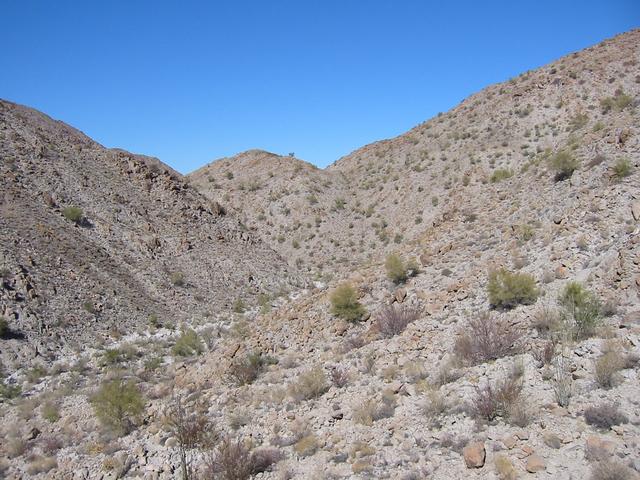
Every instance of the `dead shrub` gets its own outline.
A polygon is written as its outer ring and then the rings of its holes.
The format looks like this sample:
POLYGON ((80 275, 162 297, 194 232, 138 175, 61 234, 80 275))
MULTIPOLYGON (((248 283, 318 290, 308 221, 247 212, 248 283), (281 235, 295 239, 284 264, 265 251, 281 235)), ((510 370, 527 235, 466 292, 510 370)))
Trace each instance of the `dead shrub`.
POLYGON ((516 409, 523 409, 521 396, 522 388, 522 379, 512 373, 494 384, 487 382, 483 387, 476 387, 476 393, 473 399, 471 409, 473 415, 478 418, 487 421, 493 421, 498 417, 502 417, 510 421, 520 420, 521 411, 516 409))
POLYGON ((457 357, 464 363, 468 365, 475 365, 507 356, 516 354, 519 350, 521 334, 505 320, 495 319, 488 313, 484 313, 469 321, 464 333, 456 341, 454 348, 457 357))
POLYGON ((592 465, 590 480, 633 480, 637 478, 637 476, 632 470, 616 460, 608 459, 609 460, 600 461, 592 465))
POLYGON ((599 386, 605 389, 610 389, 616 385, 619 371, 624 368, 625 360, 618 350, 612 349, 602 354, 595 362, 595 368, 594 377, 599 386))
POLYGON ((318 397, 325 393, 329 388, 326 375, 322 367, 317 366, 309 370, 300 374, 297 381, 290 385, 289 392, 292 398, 298 401, 307 400, 318 397))
POLYGON ((419 312, 415 307, 401 306, 397 306, 394 304, 383 308, 377 313, 376 324, 378 330, 384 337, 389 338, 402 333, 409 324, 419 318, 419 312))
POLYGON ((346 386, 349 382, 349 373, 347 369, 340 366, 336 366, 331 369, 330 375, 332 384, 338 388, 342 388, 346 386))

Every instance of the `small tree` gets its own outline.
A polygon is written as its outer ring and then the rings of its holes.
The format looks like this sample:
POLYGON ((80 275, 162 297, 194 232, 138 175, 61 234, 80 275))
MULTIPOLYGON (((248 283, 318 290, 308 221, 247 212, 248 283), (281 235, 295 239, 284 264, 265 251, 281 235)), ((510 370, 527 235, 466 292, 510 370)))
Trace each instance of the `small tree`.
POLYGON ((337 287, 331 295, 330 299, 331 303, 331 313, 336 316, 344 319, 350 322, 356 322, 362 319, 366 312, 363 306, 358 302, 356 290, 348 283, 344 283, 337 287))
POLYGON ((121 378, 117 378, 103 382, 100 388, 91 401, 96 415, 103 425, 113 429, 118 433, 125 434, 131 431, 133 425, 143 412, 145 404, 143 397, 135 383, 130 380, 126 381, 121 378))
POLYGON ((180 396, 174 397, 171 405, 166 412, 167 423, 177 441, 177 447, 179 452, 181 463, 181 467, 183 480, 188 480, 196 477, 191 466, 191 451, 197 448, 203 448, 210 447, 214 442, 216 438, 216 433, 208 419, 205 415, 195 411, 188 411, 180 396))
POLYGON ((534 277, 525 273, 513 273, 504 269, 493 271, 489 273, 489 281, 487 287, 490 305, 497 308, 502 308, 509 309, 521 304, 531 304, 535 302, 539 294, 534 277))

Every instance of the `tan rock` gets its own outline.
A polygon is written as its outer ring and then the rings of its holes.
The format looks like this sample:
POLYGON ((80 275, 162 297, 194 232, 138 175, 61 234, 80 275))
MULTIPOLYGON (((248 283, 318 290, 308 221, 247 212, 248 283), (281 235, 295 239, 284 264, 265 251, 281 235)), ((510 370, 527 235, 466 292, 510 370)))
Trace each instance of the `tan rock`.
POLYGON ((465 463, 468 468, 480 468, 484 466, 486 457, 486 452, 485 447, 483 442, 473 442, 465 446, 463 450, 463 455, 465 463))
POLYGON ((507 437, 506 436, 503 440, 502 438, 502 443, 504 444, 506 448, 511 449, 517 444, 517 439, 514 435, 507 437))
POLYGON ((531 473, 535 473, 546 469, 546 465, 544 459, 537 454, 533 454, 528 457, 525 467, 527 471, 531 473))
POLYGON ((639 219, 640 221, 640 201, 636 201, 632 203, 631 210, 632 215, 634 220, 638 221, 639 219))
POLYGON ((395 296, 394 294, 395 299, 398 303, 402 303, 405 299, 407 295, 407 292, 405 288, 400 288, 395 291, 395 296))

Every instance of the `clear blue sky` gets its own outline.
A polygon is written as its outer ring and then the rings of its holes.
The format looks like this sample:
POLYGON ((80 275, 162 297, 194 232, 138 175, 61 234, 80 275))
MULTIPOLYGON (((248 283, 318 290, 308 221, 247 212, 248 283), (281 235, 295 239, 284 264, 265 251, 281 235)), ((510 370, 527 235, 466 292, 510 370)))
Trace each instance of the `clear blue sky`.
POLYGON ((394 136, 451 107, 488 84, 501 81, 622 32, 640 26, 640 0, 565 1, 395 1, 368 0, 140 1, 1 0, 2 48, 0 55, 0 97, 36 108, 79 129, 106 146, 157 156, 181 172, 188 172, 212 160, 254 147, 284 154, 291 152, 322 167, 366 143, 394 136))

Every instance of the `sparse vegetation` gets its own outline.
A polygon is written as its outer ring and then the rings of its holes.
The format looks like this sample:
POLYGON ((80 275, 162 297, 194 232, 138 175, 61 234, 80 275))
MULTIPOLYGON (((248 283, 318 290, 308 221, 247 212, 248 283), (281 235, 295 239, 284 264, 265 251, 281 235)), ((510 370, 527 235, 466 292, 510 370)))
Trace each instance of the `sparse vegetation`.
POLYGON ((614 179, 621 180, 631 174, 631 169, 632 169, 630 161, 626 158, 621 158, 616 161, 613 168, 614 179))
POLYGON ((497 183, 512 177, 514 174, 513 170, 504 168, 499 168, 501 169, 496 169, 492 174, 490 178, 491 183, 497 183))
POLYGON ((490 272, 487 288, 489 296, 489 302, 492 307, 509 309, 521 304, 531 304, 535 302, 539 294, 534 277, 525 273, 513 273, 504 269, 494 271, 490 272))
POLYGON ((131 430, 142 413, 143 413, 145 402, 138 388, 132 380, 125 380, 121 378, 117 378, 104 381, 97 392, 91 400, 96 415, 103 425, 121 434, 127 433, 131 430))
POLYGON ((591 406, 584 410, 584 414, 585 420, 588 424, 600 429, 607 430, 614 426, 628 422, 628 418, 620 411, 618 406, 612 403, 602 403, 602 404, 591 406))
POLYGON ((79 225, 82 223, 84 216, 83 210, 77 207, 69 206, 70 207, 65 207, 62 211, 63 216, 67 219, 79 225))
POLYGON ((358 301, 356 291, 349 283, 345 283, 338 286, 333 292, 330 297, 331 305, 331 313, 336 316, 350 322, 356 322, 361 320, 364 316, 366 312, 364 308, 358 301))
POLYGON ((402 333, 407 326, 419 317, 419 312, 417 309, 407 306, 390 305, 382 308, 376 315, 376 327, 383 336, 388 338, 402 333))
POLYGON ((253 383, 258 377, 263 370, 267 362, 264 356, 258 353, 250 353, 245 356, 232 362, 228 370, 227 375, 234 384, 239 386, 253 383))
POLYGON ((600 103, 603 115, 612 111, 621 111, 625 109, 632 104, 634 98, 624 93, 622 89, 618 89, 613 97, 609 97, 603 98, 600 103))
POLYGON ((570 331, 575 339, 582 339, 587 338, 593 335, 601 320, 601 305, 599 300, 579 282, 568 282, 558 298, 562 318, 569 327, 570 331))
POLYGON ((185 328, 172 347, 172 353, 176 356, 188 357, 193 355, 200 354, 204 351, 204 346, 199 336, 196 331, 190 328, 185 328))
POLYGON ((289 386, 289 392, 291 397, 298 401, 303 400, 307 400, 318 397, 325 393, 330 388, 323 367, 317 366, 300 374, 297 380, 289 386))
POLYGON ((568 150, 564 150, 558 152, 549 159, 549 163, 555 174, 555 181, 561 181, 570 178, 575 170, 579 167, 579 162, 568 150))
POLYGON ((488 313, 483 313, 470 320, 462 333, 456 341, 454 348, 457 357, 465 364, 474 365, 518 353, 521 334, 505 320, 495 319, 488 313))
POLYGON ((389 279, 396 284, 404 283, 408 278, 417 274, 418 272, 418 268, 417 263, 413 260, 406 261, 396 254, 391 254, 386 257, 385 264, 385 270, 389 279))

